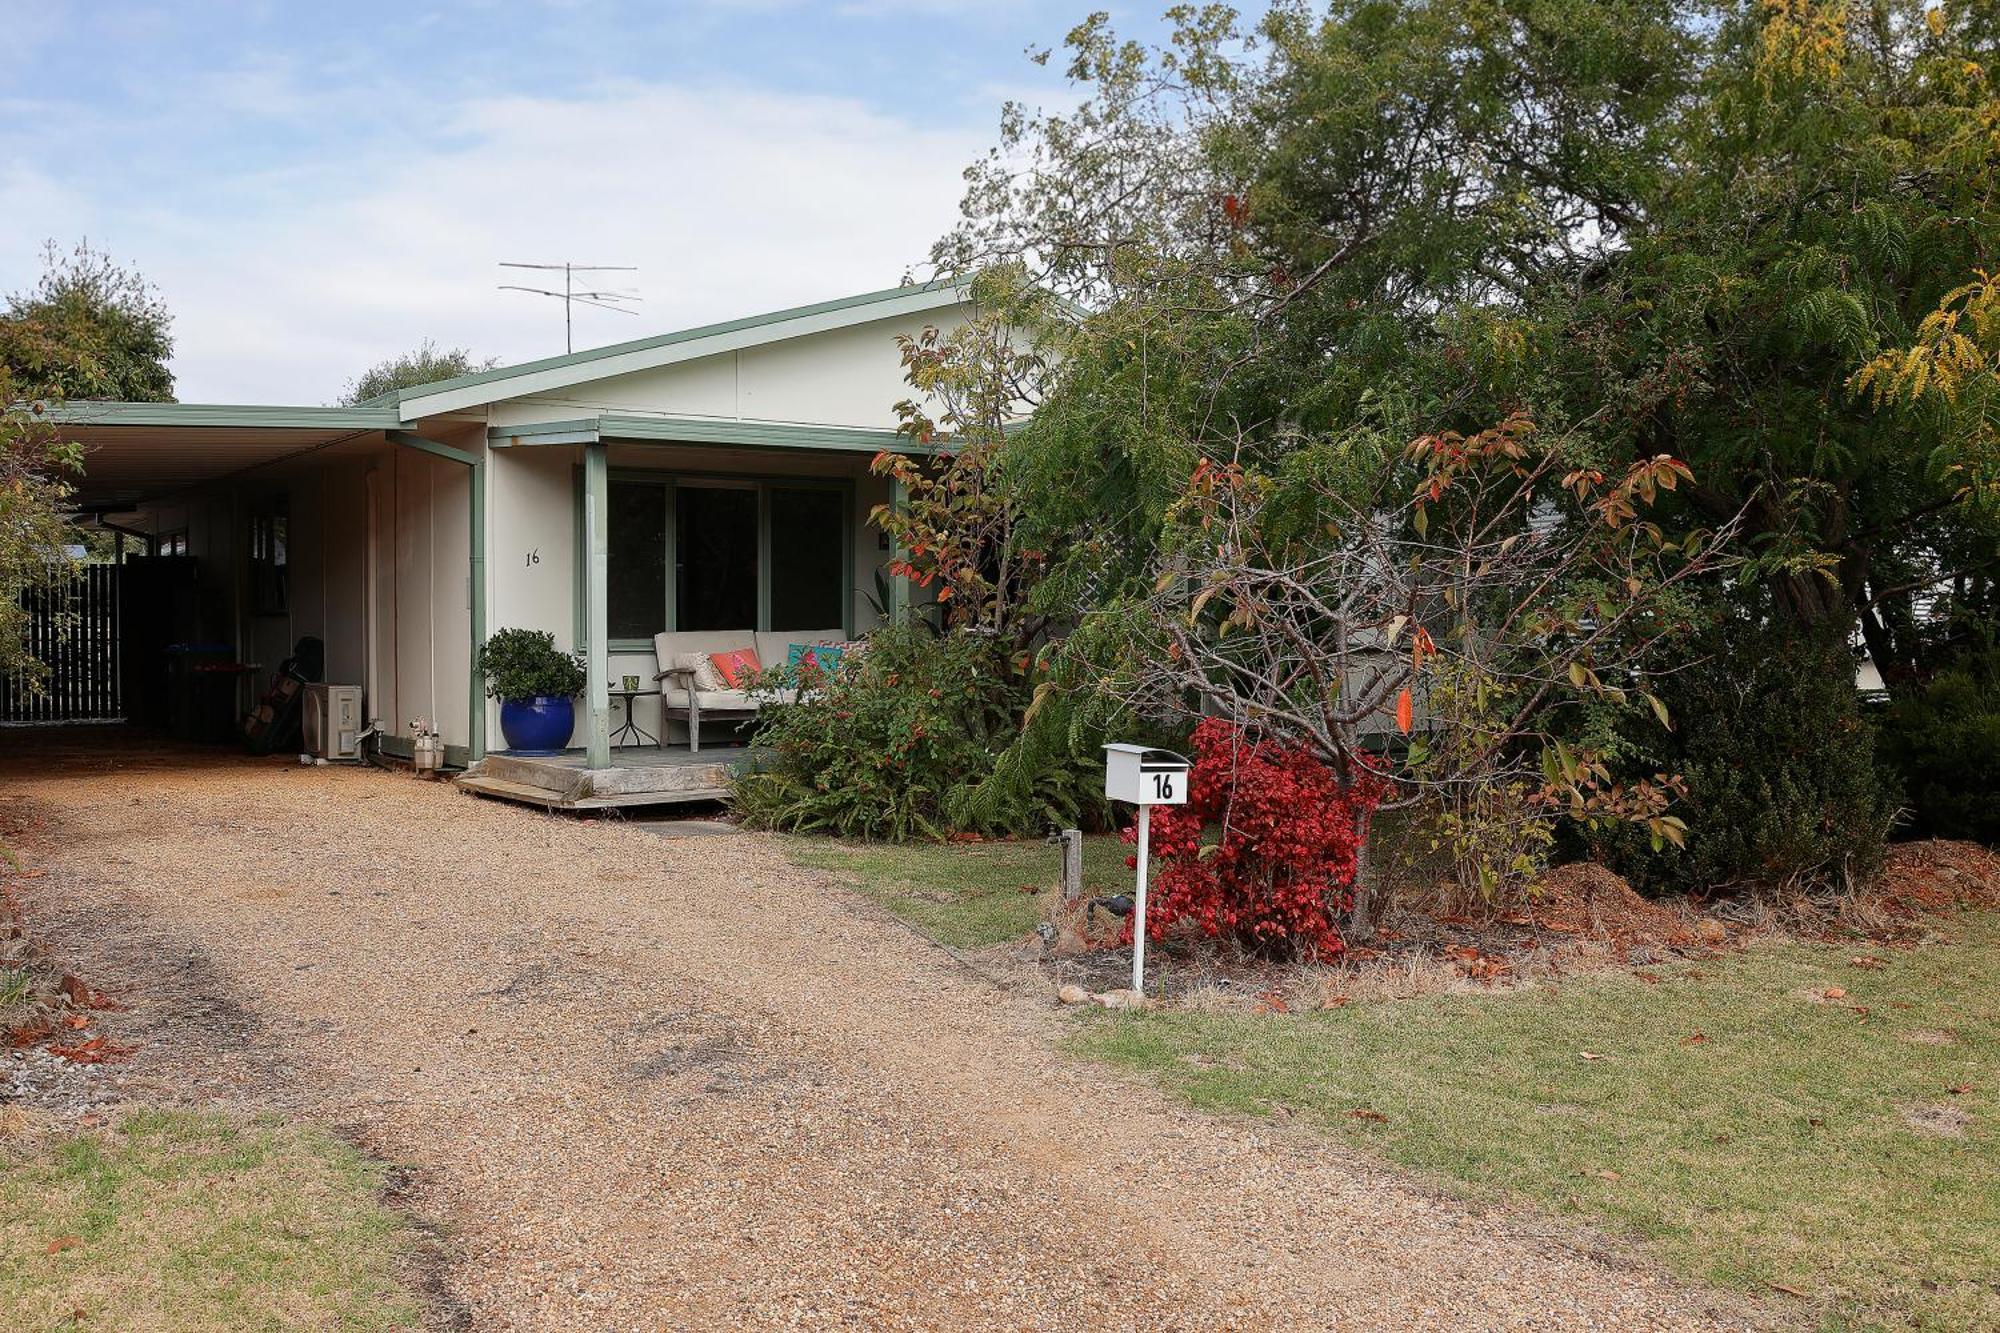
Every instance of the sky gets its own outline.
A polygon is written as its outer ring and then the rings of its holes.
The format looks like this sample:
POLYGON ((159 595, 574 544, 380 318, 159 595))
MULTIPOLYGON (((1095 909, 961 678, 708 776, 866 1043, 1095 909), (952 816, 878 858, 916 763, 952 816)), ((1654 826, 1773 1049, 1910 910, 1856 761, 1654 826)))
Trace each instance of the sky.
MULTIPOLYGON (((67 247, 84 238, 156 284, 175 318, 177 396, 186 402, 331 403, 360 370, 430 339, 508 363, 563 351, 562 303, 500 289, 503 260, 637 265, 638 273, 604 275, 643 297, 636 317, 578 308, 578 348, 895 285, 956 217, 963 168, 993 145, 1004 100, 1059 107, 1073 101, 1055 61, 1038 68, 1024 50, 1053 44, 1099 0, 676 0, 643 4, 593 0, 129 3, 125 0, 0 0, 9 71, 0 106, 0 293, 32 285, 45 239, 67 247)), ((1112 9, 1121 30, 1144 36, 1157 4, 1112 9)))

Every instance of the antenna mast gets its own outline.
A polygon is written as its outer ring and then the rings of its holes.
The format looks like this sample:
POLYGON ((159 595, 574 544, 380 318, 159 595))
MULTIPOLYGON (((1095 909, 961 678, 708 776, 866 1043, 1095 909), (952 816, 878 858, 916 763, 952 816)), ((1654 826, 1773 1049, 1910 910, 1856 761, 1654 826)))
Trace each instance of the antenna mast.
POLYGON ((561 271, 565 277, 562 291, 514 284, 500 284, 498 289, 519 291, 561 299, 564 304, 566 352, 573 352, 572 309, 578 303, 632 315, 639 313, 623 303, 638 303, 643 299, 631 291, 593 290, 577 291, 574 286, 573 274, 612 271, 637 271, 636 266, 610 265, 583 265, 567 262, 556 264, 501 261, 500 267, 547 271, 561 271))

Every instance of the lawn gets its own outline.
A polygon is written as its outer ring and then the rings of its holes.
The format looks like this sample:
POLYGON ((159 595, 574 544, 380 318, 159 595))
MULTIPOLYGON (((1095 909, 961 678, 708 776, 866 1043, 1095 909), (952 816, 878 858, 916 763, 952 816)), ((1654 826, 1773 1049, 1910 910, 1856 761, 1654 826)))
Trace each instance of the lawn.
MULTIPOLYGON (((1061 883, 1061 853, 1058 845, 1037 841, 937 844, 865 844, 795 836, 786 842, 792 858, 802 865, 839 872, 860 892, 953 948, 980 948, 1024 935, 1043 919, 1042 892, 1061 883)), ((1084 867, 1087 893, 1101 895, 1131 891, 1133 873, 1125 864, 1127 849, 1112 834, 1085 838, 1084 867)))
POLYGON ((1654 982, 1623 972, 1549 989, 1483 996, 1439 996, 1282 1017, 1175 1010, 1087 1017, 1073 1039, 1074 1051, 1147 1073, 1203 1109, 1266 1115, 1275 1106, 1474 1196, 1517 1196, 1640 1238, 1679 1272, 1722 1285, 1805 1300, 1828 1328, 1913 1327, 1943 1330, 2000 1327, 2000 991, 2000 916, 1984 913, 1952 921, 1953 942, 1904 951, 1788 944, 1760 946, 1720 960, 1653 968, 1654 982), (1855 956, 1881 957, 1880 968, 1855 965, 1855 956))
POLYGON ((381 1169, 324 1131, 262 1123, 244 1126, 213 1115, 148 1110, 130 1115, 111 1130, 41 1139, 20 1135, 0 1140, 0 1314, 9 1329, 72 1327, 160 1330, 398 1329, 419 1327, 422 1307, 397 1278, 398 1254, 408 1238, 404 1222, 380 1203, 381 1169))

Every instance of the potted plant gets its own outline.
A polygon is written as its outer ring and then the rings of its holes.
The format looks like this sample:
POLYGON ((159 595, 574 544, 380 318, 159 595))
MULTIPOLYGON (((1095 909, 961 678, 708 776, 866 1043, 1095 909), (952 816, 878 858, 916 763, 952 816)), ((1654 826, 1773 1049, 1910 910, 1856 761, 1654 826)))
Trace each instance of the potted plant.
POLYGON ((497 631, 481 646, 478 666, 484 674, 486 695, 501 700, 500 724, 511 753, 541 755, 561 753, 569 741, 575 722, 574 698, 585 689, 586 677, 581 653, 563 653, 556 648, 553 633, 511 628, 497 631))

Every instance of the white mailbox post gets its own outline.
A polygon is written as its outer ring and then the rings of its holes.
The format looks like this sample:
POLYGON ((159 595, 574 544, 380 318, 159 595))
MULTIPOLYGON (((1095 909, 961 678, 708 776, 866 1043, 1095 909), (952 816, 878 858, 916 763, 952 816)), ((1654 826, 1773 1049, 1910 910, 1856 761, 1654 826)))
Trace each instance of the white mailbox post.
POLYGON ((1134 903, 1134 936, 1132 992, 1143 995, 1143 979, 1148 878, 1150 808, 1155 805, 1185 805, 1190 760, 1172 751, 1126 743, 1106 743, 1105 793, 1108 799, 1137 805, 1136 893, 1134 903))

